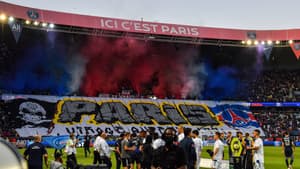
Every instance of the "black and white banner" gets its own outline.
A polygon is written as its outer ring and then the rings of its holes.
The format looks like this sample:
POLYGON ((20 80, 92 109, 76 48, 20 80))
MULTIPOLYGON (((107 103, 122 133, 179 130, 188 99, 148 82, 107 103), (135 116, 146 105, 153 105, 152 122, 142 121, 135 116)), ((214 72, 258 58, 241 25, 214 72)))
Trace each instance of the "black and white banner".
POLYGON ((17 131, 19 135, 24 137, 38 134, 55 136, 59 133, 61 135, 66 135, 73 132, 79 135, 92 134, 96 134, 100 131, 104 131, 112 135, 118 135, 124 131, 137 132, 153 127, 158 133, 162 133, 166 127, 172 127, 176 128, 179 125, 187 126, 199 130, 202 135, 211 135, 216 131, 230 131, 234 132, 237 130, 244 132, 251 132, 255 129, 260 128, 249 109, 249 103, 231 102, 198 101, 176 100, 127 99, 107 98, 73 97, 39 96, 31 95, 2 95, 2 100, 4 100, 4 111, 9 113, 11 124, 17 131))

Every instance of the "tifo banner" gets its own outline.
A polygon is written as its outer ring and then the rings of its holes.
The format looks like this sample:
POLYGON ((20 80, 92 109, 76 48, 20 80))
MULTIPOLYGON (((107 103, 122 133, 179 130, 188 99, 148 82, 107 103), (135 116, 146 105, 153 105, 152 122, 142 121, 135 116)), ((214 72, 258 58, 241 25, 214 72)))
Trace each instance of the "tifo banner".
POLYGON ((248 106, 238 105, 234 104, 234 105, 227 104, 223 104, 213 107, 212 106, 212 111, 217 115, 218 119, 227 125, 233 128, 239 129, 241 128, 245 128, 253 126, 254 127, 259 127, 259 125, 253 115, 250 111, 248 106))
POLYGON ((238 130, 244 132, 251 132, 255 129, 261 129, 249 109, 250 103, 232 102, 197 101, 181 100, 165 100, 112 98, 84 97, 66 97, 46 96, 24 95, 2 95, 2 99, 4 103, 3 109, 11 116, 11 123, 21 137, 25 137, 39 134, 44 135, 55 136, 58 134, 63 135, 67 135, 72 132, 78 135, 83 135, 87 134, 94 135, 100 131, 104 131, 111 135, 118 135, 123 132, 127 131, 132 132, 138 132, 153 127, 160 135, 166 127, 172 127, 177 128, 177 125, 188 126, 199 131, 203 135, 212 135, 217 131, 223 132, 230 131, 234 133, 238 130))

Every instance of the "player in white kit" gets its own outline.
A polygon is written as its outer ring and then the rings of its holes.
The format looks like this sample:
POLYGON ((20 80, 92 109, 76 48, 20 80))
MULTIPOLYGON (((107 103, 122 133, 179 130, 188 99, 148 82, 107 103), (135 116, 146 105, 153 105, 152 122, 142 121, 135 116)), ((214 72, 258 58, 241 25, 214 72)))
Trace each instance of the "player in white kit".
POLYGON ((254 140, 255 138, 254 145, 252 147, 248 147, 247 149, 254 150, 253 161, 253 168, 256 169, 264 169, 264 156, 263 141, 260 137, 260 131, 258 130, 254 130, 253 134, 254 140))
POLYGON ((224 145, 222 141, 220 139, 221 134, 218 132, 216 132, 214 136, 215 141, 214 146, 213 154, 212 161, 213 159, 213 164, 212 168, 215 169, 221 169, 223 157, 224 149, 224 145))
POLYGON ((201 168, 200 167, 201 154, 203 146, 203 142, 201 138, 200 139, 198 130, 193 130, 192 133, 193 140, 195 147, 195 149, 197 157, 195 168, 197 169, 201 168))

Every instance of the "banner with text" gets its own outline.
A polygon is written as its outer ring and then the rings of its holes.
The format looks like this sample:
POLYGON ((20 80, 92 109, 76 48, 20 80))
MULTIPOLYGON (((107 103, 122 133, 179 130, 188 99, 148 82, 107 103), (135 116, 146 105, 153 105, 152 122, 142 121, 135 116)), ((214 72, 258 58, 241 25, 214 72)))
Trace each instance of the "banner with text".
POLYGON ((217 131, 230 131, 234 133, 238 130, 244 132, 251 132, 255 129, 260 129, 259 125, 252 114, 249 109, 250 103, 234 102, 198 101, 182 100, 165 100, 109 98, 73 97, 39 96, 33 95, 1 95, 4 102, 3 110, 7 113, 8 118, 11 122, 12 128, 15 128, 19 135, 23 137, 31 136, 37 134, 53 136, 59 135, 67 135, 72 132, 78 135, 84 135, 87 133, 94 135, 100 131, 104 131, 111 135, 118 135, 126 131, 133 132, 138 132, 153 127, 160 135, 166 127, 188 126, 199 131, 203 135, 212 135, 217 131))

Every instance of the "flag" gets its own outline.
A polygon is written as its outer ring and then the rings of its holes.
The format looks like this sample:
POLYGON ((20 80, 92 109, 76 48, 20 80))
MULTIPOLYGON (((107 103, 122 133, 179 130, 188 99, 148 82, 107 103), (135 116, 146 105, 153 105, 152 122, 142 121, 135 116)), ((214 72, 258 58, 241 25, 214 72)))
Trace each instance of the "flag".
POLYGON ((273 47, 274 46, 266 46, 265 48, 264 46, 264 51, 263 51, 265 56, 268 61, 269 61, 270 57, 273 47))
POLYGON ((296 57, 298 60, 300 57, 300 42, 298 42, 290 44, 290 46, 296 57))
POLYGON ((20 36, 22 32, 23 27, 20 21, 16 20, 8 23, 11 30, 16 41, 16 43, 18 43, 20 36))

